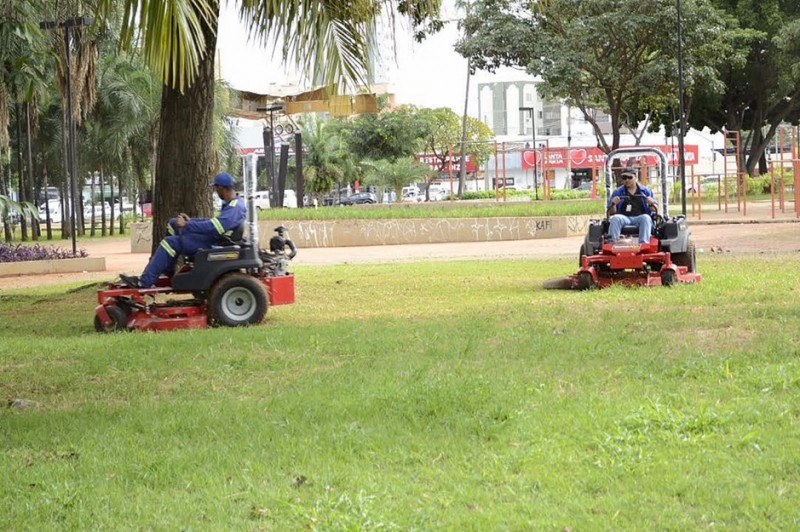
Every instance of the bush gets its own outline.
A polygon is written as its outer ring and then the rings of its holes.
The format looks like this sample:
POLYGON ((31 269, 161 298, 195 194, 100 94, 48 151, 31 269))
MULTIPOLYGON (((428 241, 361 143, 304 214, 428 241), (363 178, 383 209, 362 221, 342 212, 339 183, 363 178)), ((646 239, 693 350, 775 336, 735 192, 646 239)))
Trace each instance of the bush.
POLYGON ((43 246, 39 244, 31 245, 24 245, 20 244, 12 245, 0 243, 0 263, 31 261, 51 260, 88 257, 88 253, 83 249, 78 250, 73 256, 72 251, 50 246, 43 246))

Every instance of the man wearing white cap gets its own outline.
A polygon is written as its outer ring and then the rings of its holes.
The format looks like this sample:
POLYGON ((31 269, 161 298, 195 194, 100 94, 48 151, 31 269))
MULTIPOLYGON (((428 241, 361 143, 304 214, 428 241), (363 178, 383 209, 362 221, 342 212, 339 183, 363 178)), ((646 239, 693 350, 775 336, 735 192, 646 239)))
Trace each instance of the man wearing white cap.
POLYGON ((237 197, 233 177, 223 172, 216 176, 211 184, 223 203, 218 215, 212 218, 191 218, 183 212, 168 222, 168 235, 162 241, 140 277, 120 274, 120 279, 129 286, 143 288, 153 287, 161 274, 173 269, 177 257, 181 255, 194 255, 198 249, 210 247, 222 236, 228 236, 245 221, 247 209, 244 200, 237 197))

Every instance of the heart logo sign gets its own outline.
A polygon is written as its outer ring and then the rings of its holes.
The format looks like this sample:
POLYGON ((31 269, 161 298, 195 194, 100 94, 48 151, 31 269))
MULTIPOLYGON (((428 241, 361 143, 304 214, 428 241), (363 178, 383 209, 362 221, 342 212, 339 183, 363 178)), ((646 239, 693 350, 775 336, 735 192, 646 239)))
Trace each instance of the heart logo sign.
POLYGON ((573 165, 579 166, 585 163, 587 158, 587 151, 584 149, 571 149, 570 152, 570 159, 573 165))
POLYGON ((534 150, 525 150, 522 154, 524 164, 523 167, 530 168, 534 167, 536 163, 536 158, 534 150))

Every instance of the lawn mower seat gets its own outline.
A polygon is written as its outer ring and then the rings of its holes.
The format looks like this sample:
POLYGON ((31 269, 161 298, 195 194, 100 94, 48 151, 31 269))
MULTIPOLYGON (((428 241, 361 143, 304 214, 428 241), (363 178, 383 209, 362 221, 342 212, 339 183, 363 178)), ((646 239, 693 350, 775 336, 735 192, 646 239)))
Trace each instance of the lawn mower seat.
POLYGON ((247 246, 248 242, 244 238, 244 234, 246 223, 242 222, 238 227, 233 230, 230 235, 220 235, 214 243, 208 248, 201 248, 193 255, 185 254, 181 256, 178 262, 177 270, 179 270, 186 264, 190 264, 194 262, 196 254, 207 249, 215 250, 228 247, 235 247, 237 248, 247 246))
POLYGON ((218 239, 211 247, 218 247, 242 245, 247 243, 244 238, 244 232, 247 224, 243 221, 239 226, 232 231, 230 235, 221 235, 218 239))
POLYGON ((263 263, 253 245, 243 237, 245 224, 242 224, 229 236, 219 241, 207 249, 199 249, 191 259, 178 272, 173 275, 171 285, 173 289, 186 291, 209 290, 216 279, 229 272, 244 270, 252 270, 261 268, 263 263))
POLYGON ((630 237, 636 236, 638 237, 639 230, 638 226, 632 225, 624 225, 621 231, 621 235, 626 236, 632 236, 630 237))
MULTIPOLYGON (((621 236, 638 237, 639 229, 637 225, 624 225, 621 230, 621 236)), ((604 241, 608 239, 610 225, 609 218, 605 218, 602 223, 602 233, 604 237, 604 241)), ((658 220, 654 218, 651 231, 651 236, 658 236, 658 232, 660 225, 658 220)))

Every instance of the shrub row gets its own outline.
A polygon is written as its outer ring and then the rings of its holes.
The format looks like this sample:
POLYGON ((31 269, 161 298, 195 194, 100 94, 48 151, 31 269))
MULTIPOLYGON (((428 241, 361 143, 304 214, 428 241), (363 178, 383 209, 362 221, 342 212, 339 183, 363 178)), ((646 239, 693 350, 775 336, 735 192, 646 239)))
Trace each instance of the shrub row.
POLYGON ((51 246, 45 246, 38 244, 31 245, 17 244, 8 244, 0 243, 0 263, 49 260, 87 257, 88 253, 83 249, 79 250, 74 254, 69 250, 51 246))

